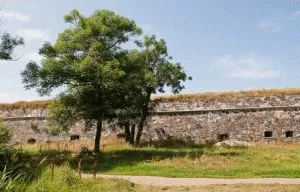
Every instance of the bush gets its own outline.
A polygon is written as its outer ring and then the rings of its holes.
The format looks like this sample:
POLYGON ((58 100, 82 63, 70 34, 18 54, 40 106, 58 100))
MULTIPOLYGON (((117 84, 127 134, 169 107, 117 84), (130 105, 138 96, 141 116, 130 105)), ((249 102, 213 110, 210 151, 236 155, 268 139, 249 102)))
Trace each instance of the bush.
POLYGON ((54 176, 53 174, 52 176, 52 172, 51 168, 46 169, 42 174, 40 178, 40 179, 35 182, 30 186, 29 185, 28 191, 41 192, 48 191, 46 192, 62 191, 66 192, 65 191, 69 192, 70 191, 74 191, 80 180, 76 177, 76 173, 72 169, 67 166, 66 166, 55 168, 54 176))
POLYGON ((66 166, 55 167, 53 176, 51 168, 47 168, 41 175, 38 179, 27 186, 26 192, 84 192, 117 192, 121 191, 128 192, 136 191, 134 185, 128 181, 111 179, 112 180, 104 179, 96 179, 98 180, 86 179, 81 180, 76 176, 76 172, 69 167, 70 166, 64 165, 66 166))
POLYGON ((0 118, 0 145, 2 145, 8 143, 11 138, 11 134, 7 125, 5 125, 3 121, 0 118))
POLYGON ((26 187, 26 183, 24 182, 24 178, 22 174, 21 173, 17 174, 14 174, 13 171, 8 171, 5 166, 5 168, 0 172, 0 191, 10 192, 14 192, 18 191, 19 192, 25 191, 26 187))

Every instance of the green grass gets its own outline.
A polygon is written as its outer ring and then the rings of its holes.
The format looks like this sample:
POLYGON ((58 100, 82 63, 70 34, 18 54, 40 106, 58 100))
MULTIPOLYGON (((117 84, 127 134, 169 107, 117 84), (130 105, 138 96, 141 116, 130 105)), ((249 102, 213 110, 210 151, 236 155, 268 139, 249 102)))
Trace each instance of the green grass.
MULTIPOLYGON (((238 184, 236 185, 213 185, 197 187, 156 187, 148 188, 148 192, 149 191, 156 192, 160 191, 169 192, 221 192, 299 192, 300 190, 300 185, 276 185, 278 184, 272 185, 264 185, 244 184, 238 184)), ((147 188, 141 188, 142 190, 147 188)))
POLYGON ((24 191, 25 192, 69 192, 137 192, 158 192, 162 191, 167 192, 180 192, 185 191, 194 192, 198 191, 205 192, 264 192, 268 191, 277 192, 283 191, 288 192, 298 192, 300 189, 300 185, 256 185, 250 184, 228 185, 215 185, 195 187, 196 186, 174 187, 170 186, 166 187, 161 186, 157 186, 137 185, 125 180, 109 179, 79 179, 74 171, 67 166, 61 166, 54 169, 53 176, 50 168, 46 169, 37 180, 31 183, 24 191))
POLYGON ((49 168, 44 171, 38 179, 30 184, 25 191, 28 192, 69 192, 75 191, 78 192, 98 192, 109 191, 113 192, 126 191, 133 191, 135 187, 132 183, 122 180, 115 180, 99 179, 95 180, 89 179, 85 180, 81 180, 77 177, 75 172, 67 166, 55 167, 52 175, 52 170, 49 168))
MULTIPOLYGON (((122 140, 113 140, 109 141, 105 140, 102 144, 103 151, 98 162, 97 173, 112 174, 161 176, 172 177, 203 177, 226 178, 240 178, 283 177, 289 178, 294 177, 300 177, 300 144, 258 144, 254 147, 244 148, 233 148, 215 147, 211 145, 199 145, 175 141, 159 143, 155 143, 156 146, 135 148, 127 145, 122 140)), ((122 180, 100 179, 79 179, 76 172, 77 168, 78 158, 76 154, 81 146, 92 148, 92 142, 80 142, 70 142, 43 144, 40 152, 41 145, 25 145, 21 147, 25 150, 17 152, 15 158, 20 160, 12 161, 10 167, 15 167, 24 176, 32 175, 32 171, 38 171, 31 180, 26 180, 26 185, 19 182, 14 183, 17 187, 22 188, 24 192, 52 192, 57 191, 66 192, 73 191, 77 192, 102 191, 132 191, 192 191, 215 192, 226 191, 254 192, 273 191, 271 192, 284 191, 292 192, 300 191, 300 185, 215 185, 199 187, 161 187, 137 185, 127 181, 122 180), (53 177, 51 166, 55 165, 53 177)), ((82 162, 82 170, 87 173, 91 173, 93 165, 93 157, 85 157, 82 162)))
POLYGON ((125 149, 121 150, 115 149, 108 149, 103 155, 98 168, 100 173, 114 174, 137 175, 147 175, 173 177, 204 177, 227 178, 241 178, 264 177, 300 177, 300 150, 292 147, 280 147, 260 146, 245 149, 239 148, 217 148, 213 147, 199 146, 199 148, 190 148, 175 149, 157 148, 125 149))
MULTIPOLYGON (((156 145, 156 147, 144 147, 136 148, 128 146, 123 142, 119 141, 112 143, 103 143, 104 150, 101 154, 97 168, 98 173, 111 174, 162 176, 171 177, 202 177, 225 178, 254 178, 273 177, 296 178, 300 178, 300 144, 258 144, 254 147, 244 148, 232 148, 216 147, 209 145, 195 145, 179 143, 170 145, 166 144, 162 145, 156 145)), ((76 171, 78 158, 73 156, 66 150, 65 154, 61 160, 54 157, 55 161, 61 164, 69 161, 71 167, 76 171)), ((83 172, 92 173, 93 157, 85 157, 82 162, 82 168, 83 172)), ((23 147, 32 153, 42 157, 37 151, 37 146, 23 147)), ((57 154, 52 150, 49 151, 45 150, 44 155, 48 154, 49 157, 57 154)), ((73 143, 74 145, 91 147, 90 143, 73 143)), ((69 146, 68 148, 79 150, 75 147, 69 146)), ((53 147, 57 146, 55 143, 53 147)))

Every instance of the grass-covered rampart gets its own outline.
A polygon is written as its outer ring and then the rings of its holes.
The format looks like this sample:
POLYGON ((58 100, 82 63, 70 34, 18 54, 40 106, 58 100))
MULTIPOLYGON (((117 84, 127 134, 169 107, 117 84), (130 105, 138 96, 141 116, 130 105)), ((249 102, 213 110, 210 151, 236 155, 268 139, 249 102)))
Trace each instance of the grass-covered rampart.
POLYGON ((300 95, 300 88, 287 88, 285 89, 265 89, 257 90, 239 91, 217 92, 196 93, 190 94, 179 94, 167 96, 159 96, 153 97, 154 100, 167 102, 180 101, 201 100, 209 101, 212 100, 220 100, 224 101, 229 100, 233 98, 252 97, 260 97, 277 96, 298 95, 300 95))
MULTIPOLYGON (((233 92, 235 91, 223 92, 208 92, 204 93, 184 94, 179 94, 167 96, 153 96, 152 100, 159 101, 168 102, 181 101, 204 100, 208 101, 215 100, 229 100, 234 98, 249 97, 258 97, 277 96, 296 95, 300 95, 300 88, 288 88, 284 89, 267 89, 257 90, 241 91, 233 92)), ((51 104, 52 100, 43 100, 39 101, 23 101, 12 103, 0 103, 0 110, 18 109, 35 108, 47 108, 51 104)))

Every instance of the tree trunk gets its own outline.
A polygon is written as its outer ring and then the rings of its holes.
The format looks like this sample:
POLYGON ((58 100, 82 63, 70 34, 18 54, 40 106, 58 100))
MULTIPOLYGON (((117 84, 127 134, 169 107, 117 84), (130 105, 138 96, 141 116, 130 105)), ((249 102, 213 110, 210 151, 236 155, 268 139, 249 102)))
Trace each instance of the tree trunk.
POLYGON ((141 121, 139 122, 136 138, 135 145, 138 145, 140 141, 140 137, 141 137, 144 126, 146 119, 146 115, 143 115, 141 121))
POLYGON ((130 138, 130 144, 133 145, 134 145, 135 141, 134 143, 135 135, 135 131, 136 125, 134 124, 131 125, 130 138))
POLYGON ((135 145, 138 145, 140 142, 140 140, 144 126, 148 115, 149 109, 149 105, 151 97, 152 90, 150 89, 148 89, 147 92, 146 101, 144 106, 143 107, 142 113, 141 115, 141 119, 138 126, 138 129, 136 137, 135 145))
POLYGON ((124 126, 125 132, 125 138, 126 142, 130 142, 130 126, 129 122, 126 122, 124 126))
POLYGON ((102 119, 101 119, 97 121, 96 131, 95 142, 94 149, 94 151, 97 155, 100 151, 100 143, 101 139, 102 125, 102 119))

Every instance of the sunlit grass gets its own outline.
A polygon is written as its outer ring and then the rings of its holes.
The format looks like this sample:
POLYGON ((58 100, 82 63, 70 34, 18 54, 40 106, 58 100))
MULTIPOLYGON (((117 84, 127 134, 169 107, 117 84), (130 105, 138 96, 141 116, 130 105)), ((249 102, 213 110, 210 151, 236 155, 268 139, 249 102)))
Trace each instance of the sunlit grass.
POLYGON ((164 187, 140 188, 143 189, 148 190, 154 192, 162 191, 167 192, 180 192, 184 191, 193 192, 296 192, 300 191, 300 185, 280 185, 276 184, 272 185, 268 185, 248 184, 238 184, 234 185, 217 185, 203 186, 197 187, 193 186, 173 187, 164 187))
POLYGON ((44 170, 40 177, 36 180, 28 185, 25 191, 28 192, 58 192, 56 191, 65 192, 72 192, 70 191, 79 192, 132 192, 149 192, 147 191, 158 192, 164 191, 171 192, 178 192, 185 191, 194 192, 198 191, 205 192, 263 192, 268 191, 277 192, 281 191, 290 192, 298 192, 300 189, 300 185, 277 185, 279 184, 272 185, 250 184, 221 185, 197 186, 175 186, 177 187, 169 186, 156 186, 140 185, 134 184, 128 181, 116 179, 79 179, 77 176, 75 171, 71 169, 66 165, 63 166, 55 167, 53 173, 50 168, 44 170))
MULTIPOLYGON (((122 140, 114 138, 107 138, 101 143, 102 151, 97 167, 98 173, 113 174, 138 175, 146 175, 176 177, 204 177, 227 178, 275 177, 300 177, 300 144, 296 143, 292 144, 263 144, 257 143, 254 147, 244 148, 231 148, 217 147, 209 145, 180 146, 156 147, 151 146, 145 147, 131 147, 122 140)), ((58 144, 54 142, 46 144, 24 145, 23 149, 33 152, 38 152, 41 147, 45 154, 49 150, 71 151, 74 154, 72 158, 66 159, 74 169, 76 169, 78 160, 75 155, 79 152, 82 147, 93 148, 93 141, 65 141, 58 144), (67 149, 56 147, 59 146, 67 146, 67 149)), ((82 162, 82 170, 87 173, 91 173, 93 168, 93 157, 85 157, 82 162)))

